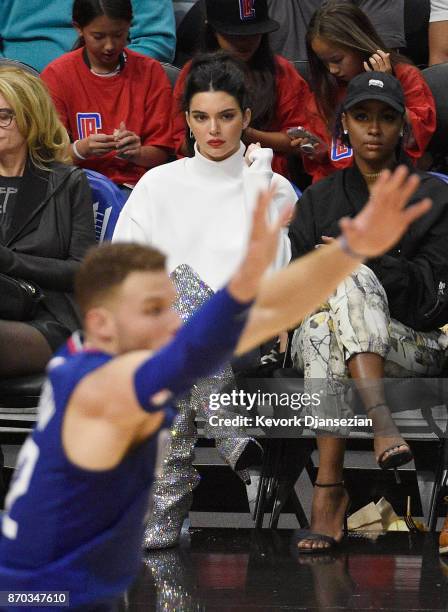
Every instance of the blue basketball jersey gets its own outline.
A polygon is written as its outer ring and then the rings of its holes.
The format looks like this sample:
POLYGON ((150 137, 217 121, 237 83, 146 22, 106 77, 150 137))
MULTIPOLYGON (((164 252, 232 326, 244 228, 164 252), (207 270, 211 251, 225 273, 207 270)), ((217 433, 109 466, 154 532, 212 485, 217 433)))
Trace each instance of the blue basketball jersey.
MULTIPOLYGON (((90 471, 76 466, 67 458, 62 443, 62 426, 67 406, 75 388, 84 377, 109 362, 114 356, 98 351, 85 351, 75 337, 50 362, 39 405, 39 418, 36 426, 20 451, 14 480, 7 496, 0 543, 0 590, 15 591, 69 591, 71 607, 110 601, 129 587, 140 568, 144 517, 147 510, 156 454, 156 437, 152 436, 131 450, 115 468, 103 471, 90 471)), ((244 307, 231 299, 225 290, 216 294, 180 331, 172 342, 148 360, 151 367, 148 376, 155 390, 170 389, 174 397, 185 392, 196 378, 214 370, 230 357, 245 321, 244 307)), ((164 427, 171 424, 175 414, 172 403, 164 406, 165 416, 164 427)))
POLYGON ((103 353, 81 351, 66 358, 59 356, 53 360, 40 399, 38 424, 21 449, 15 478, 6 500, 7 512, 3 519, 2 536, 0 543, 0 578, 1 590, 38 590, 69 591, 71 605, 82 605, 92 600, 92 592, 100 602, 124 591, 137 573, 141 562, 141 545, 143 534, 143 517, 148 506, 149 490, 153 480, 156 438, 152 437, 130 452, 115 469, 96 472, 84 470, 71 463, 63 450, 61 438, 62 421, 68 401, 75 387, 83 377, 110 360, 111 356, 103 353))

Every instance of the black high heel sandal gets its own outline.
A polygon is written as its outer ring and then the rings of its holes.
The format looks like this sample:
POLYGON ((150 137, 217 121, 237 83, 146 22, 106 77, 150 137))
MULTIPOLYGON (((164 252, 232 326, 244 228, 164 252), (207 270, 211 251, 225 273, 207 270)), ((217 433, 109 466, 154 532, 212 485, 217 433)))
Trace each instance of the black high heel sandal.
MULTIPOLYGON (((349 497, 343 520, 343 535, 341 540, 337 540, 333 537, 315 532, 301 530, 300 534, 303 536, 297 542, 297 550, 299 554, 327 554, 339 547, 344 537, 348 532, 347 520, 351 505, 351 501, 349 497), (298 546, 303 541, 320 542, 324 542, 328 544, 328 546, 320 548, 312 547, 303 548, 298 546)), ((315 483, 314 486, 323 488, 334 487, 341 487, 345 489, 344 480, 336 483, 315 483)))
MULTIPOLYGON (((397 483, 400 483, 400 479, 397 470, 397 468, 406 464, 413 460, 413 454, 408 444, 403 439, 402 443, 395 444, 385 449, 377 459, 378 466, 384 470, 393 469, 397 483)), ((385 422, 383 429, 387 429, 388 425, 392 429, 396 431, 397 435, 401 437, 400 433, 393 420, 388 405, 381 403, 366 409, 366 414, 369 415, 373 410, 377 410, 383 408, 386 412, 383 418, 385 422)))

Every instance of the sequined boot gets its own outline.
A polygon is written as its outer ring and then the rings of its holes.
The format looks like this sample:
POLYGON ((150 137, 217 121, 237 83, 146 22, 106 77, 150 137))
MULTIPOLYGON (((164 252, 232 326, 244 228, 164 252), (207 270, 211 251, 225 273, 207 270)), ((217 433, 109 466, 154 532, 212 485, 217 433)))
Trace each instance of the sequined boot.
POLYGON ((144 535, 144 548, 149 549, 166 548, 177 544, 184 519, 187 515, 192 503, 194 488, 199 484, 200 476, 192 464, 195 444, 197 440, 197 432, 194 422, 194 413, 190 408, 190 403, 187 399, 178 403, 179 412, 172 426, 170 438, 165 454, 160 475, 155 480, 152 492, 152 506, 150 510, 150 517, 146 525, 144 535))
MULTIPOLYGON (((179 403, 180 412, 173 425, 174 434, 171 438, 162 468, 162 472, 155 480, 152 493, 153 501, 152 513, 145 529, 144 540, 144 548, 149 549, 165 548, 177 544, 184 519, 187 515, 192 503, 192 492, 201 479, 192 464, 197 434, 194 422, 196 414, 205 420, 205 437, 215 438, 217 450, 229 466, 236 471, 245 483, 250 482, 250 474, 245 468, 254 462, 261 461, 262 451, 261 446, 254 440, 248 437, 242 428, 226 427, 209 427, 209 419, 212 415, 229 416, 228 410, 221 407, 217 411, 209 409, 210 394, 218 391, 225 385, 235 386, 232 369, 228 366, 212 376, 199 380, 192 388, 189 398, 179 403)), ((177 293, 175 308, 184 322, 214 293, 187 265, 181 265, 171 274, 177 293)))
POLYGON ((166 550, 153 552, 146 555, 144 559, 144 563, 150 570, 157 592, 157 602, 155 608, 156 612, 165 612, 169 611, 182 612, 203 612, 206 605, 193 596, 196 590, 195 579, 188 558, 184 558, 180 549, 177 550, 166 550))

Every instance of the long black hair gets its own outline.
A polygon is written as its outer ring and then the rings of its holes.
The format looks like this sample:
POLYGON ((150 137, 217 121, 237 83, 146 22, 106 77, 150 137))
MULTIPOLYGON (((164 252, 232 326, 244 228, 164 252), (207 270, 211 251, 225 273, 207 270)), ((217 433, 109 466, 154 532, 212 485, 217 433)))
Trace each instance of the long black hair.
POLYGON ((312 88, 315 93, 320 112, 327 121, 330 131, 333 129, 336 115, 335 104, 338 89, 336 80, 330 73, 325 65, 312 49, 312 43, 315 38, 319 37, 332 44, 356 52, 360 57, 362 61, 368 61, 371 55, 379 49, 389 53, 392 67, 399 63, 413 64, 408 58, 388 49, 365 13, 357 6, 350 2, 338 0, 328 0, 314 13, 307 30, 306 39, 307 52, 310 68, 310 77, 312 88))
MULTIPOLYGON (((113 20, 122 20, 131 23, 133 15, 131 0, 74 0, 72 11, 72 22, 82 28, 86 27, 90 23, 96 18, 104 15, 113 20)), ((72 49, 76 49, 84 46, 84 42, 83 37, 79 37, 72 49)))
MULTIPOLYGON (((258 48, 252 57, 247 63, 248 71, 247 76, 252 92, 252 97, 253 101, 251 125, 253 128, 262 130, 268 128, 275 115, 277 101, 276 80, 277 69, 274 54, 271 48, 268 34, 263 34, 258 48)), ((210 52, 219 50, 220 48, 215 31, 210 24, 206 23, 203 31, 202 46, 202 52, 210 52)))

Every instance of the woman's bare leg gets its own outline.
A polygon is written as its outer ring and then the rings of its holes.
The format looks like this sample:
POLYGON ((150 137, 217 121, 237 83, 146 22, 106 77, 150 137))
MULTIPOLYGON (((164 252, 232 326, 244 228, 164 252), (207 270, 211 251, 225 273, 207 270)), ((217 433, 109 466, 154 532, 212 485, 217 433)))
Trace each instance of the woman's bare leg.
MULTIPOLYGON (((387 449, 399 445, 398 449, 389 452, 393 454, 401 451, 400 446, 404 449, 408 448, 393 420, 386 404, 383 381, 384 375, 384 358, 374 353, 360 353, 351 357, 347 364, 351 376, 354 380, 369 418, 373 420, 374 442, 375 454, 378 459, 387 449), (381 408, 370 410, 376 406, 381 406, 381 408)), ((387 452, 382 459, 386 459, 389 454, 387 452)))
MULTIPOLYGON (((333 487, 315 487, 313 496, 311 520, 311 532, 326 535, 338 541, 342 536, 344 517, 349 499, 345 488, 341 486, 333 487)), ((316 438, 319 451, 319 468, 316 483, 321 484, 335 484, 343 481, 343 467, 345 447, 345 439, 327 436, 316 438)), ((299 543, 299 549, 304 548, 319 549, 328 548, 329 544, 324 541, 309 540, 305 539, 299 543)))

